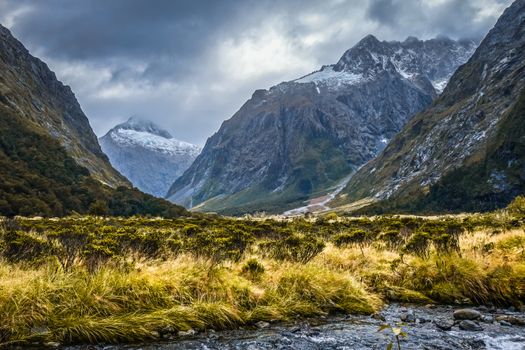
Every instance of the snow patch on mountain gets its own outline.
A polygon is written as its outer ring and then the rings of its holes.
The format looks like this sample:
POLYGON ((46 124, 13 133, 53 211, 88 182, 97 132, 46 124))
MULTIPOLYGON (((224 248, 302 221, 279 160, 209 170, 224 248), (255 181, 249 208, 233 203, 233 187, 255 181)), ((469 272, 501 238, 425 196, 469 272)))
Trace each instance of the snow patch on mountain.
POLYGON ((334 71, 334 65, 330 66, 325 66, 320 70, 305 76, 294 81, 294 82, 299 83, 308 83, 312 82, 316 84, 321 84, 326 86, 329 88, 338 88, 343 85, 356 85, 366 80, 362 74, 356 74, 351 72, 345 71, 334 71))
POLYGON ((111 138, 117 143, 123 146, 138 146, 150 150, 170 155, 175 155, 188 154, 196 157, 200 152, 200 147, 189 143, 177 140, 173 138, 168 138, 144 131, 140 131, 125 129, 116 129, 110 133, 111 138))

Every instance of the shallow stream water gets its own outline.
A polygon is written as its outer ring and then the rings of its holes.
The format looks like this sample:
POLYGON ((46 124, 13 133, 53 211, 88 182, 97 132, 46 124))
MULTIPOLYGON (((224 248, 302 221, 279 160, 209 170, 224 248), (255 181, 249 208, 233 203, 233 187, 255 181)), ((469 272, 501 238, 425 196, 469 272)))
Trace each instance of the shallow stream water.
MULTIPOLYGON (((118 349, 143 350, 166 349, 193 349, 197 350, 220 349, 320 349, 324 350, 339 349, 386 349, 388 344, 394 339, 391 330, 378 331, 381 324, 387 323, 394 325, 400 321, 400 316, 409 311, 413 313, 417 321, 400 326, 409 335, 401 341, 401 349, 434 349, 439 350, 472 349, 525 350, 525 327, 514 325, 503 325, 498 322, 479 322, 483 329, 482 331, 463 331, 456 325, 449 331, 442 331, 434 324, 434 320, 442 319, 453 320, 453 309, 449 307, 405 307, 398 305, 390 305, 379 313, 386 321, 368 316, 341 316, 312 321, 305 321, 294 324, 277 324, 263 325, 264 329, 242 329, 218 332, 210 331, 200 333, 190 337, 147 344, 124 346, 87 346, 70 347, 71 350, 96 349, 114 350, 118 349)), ((507 313, 525 320, 525 313, 506 310, 494 310, 480 309, 484 316, 491 317, 507 313)))

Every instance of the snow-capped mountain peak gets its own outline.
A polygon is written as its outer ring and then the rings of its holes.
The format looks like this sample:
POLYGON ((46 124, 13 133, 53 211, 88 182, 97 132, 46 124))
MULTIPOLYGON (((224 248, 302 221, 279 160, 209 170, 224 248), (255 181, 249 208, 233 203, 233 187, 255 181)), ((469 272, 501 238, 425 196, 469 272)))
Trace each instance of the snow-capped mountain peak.
POLYGON ((164 196, 169 187, 191 164, 201 151, 199 146, 173 138, 169 132, 149 120, 133 117, 125 122, 117 125, 100 139, 101 148, 108 156, 113 166, 129 179, 134 185, 143 191, 160 197, 164 196))
POLYGON ((345 85, 357 85, 368 81, 383 73, 396 74, 418 85, 431 84, 437 94, 442 92, 456 68, 467 61, 477 47, 477 43, 472 40, 465 40, 455 41, 445 37, 439 37, 434 39, 423 41, 413 37, 409 37, 403 42, 394 41, 390 42, 380 41, 373 35, 368 35, 360 41, 353 47, 345 52, 335 65, 323 66, 320 70, 293 81, 299 83, 308 83, 313 82, 317 85, 326 85, 331 91, 345 85))
POLYGON ((118 128, 110 133, 111 139, 122 146, 135 146, 144 148, 162 153, 175 155, 180 154, 187 154, 198 155, 200 151, 200 147, 186 142, 158 135, 154 133, 146 131, 139 131, 130 129, 118 128))
POLYGON ((172 139, 172 135, 167 131, 163 129, 153 122, 149 120, 141 118, 134 116, 132 116, 125 122, 116 126, 115 128, 128 130, 132 130, 140 132, 146 132, 150 134, 157 135, 168 139, 172 139))

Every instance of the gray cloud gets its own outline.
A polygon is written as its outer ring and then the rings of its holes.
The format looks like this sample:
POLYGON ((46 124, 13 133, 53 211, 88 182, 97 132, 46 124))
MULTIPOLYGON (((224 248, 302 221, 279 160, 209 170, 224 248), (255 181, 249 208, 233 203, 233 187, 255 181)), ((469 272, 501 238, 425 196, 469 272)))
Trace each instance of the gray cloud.
POLYGON ((484 36, 511 0, 298 0, 283 1, 271 0, 222 1, 184 0, 111 0, 0 0, 0 22, 8 27, 33 53, 46 61, 64 83, 71 85, 97 133, 101 135, 116 123, 132 115, 147 117, 170 129, 180 139, 202 144, 219 126, 222 121, 230 117, 256 88, 265 88, 306 74, 322 65, 336 62, 343 52, 367 34, 371 33, 384 40, 402 40, 410 35, 425 38, 444 35, 454 38, 484 36))

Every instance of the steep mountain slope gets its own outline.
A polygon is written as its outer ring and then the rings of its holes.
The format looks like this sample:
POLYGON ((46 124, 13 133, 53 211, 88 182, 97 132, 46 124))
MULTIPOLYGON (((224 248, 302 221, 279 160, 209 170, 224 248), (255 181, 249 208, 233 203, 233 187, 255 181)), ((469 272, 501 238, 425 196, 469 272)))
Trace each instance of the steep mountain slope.
POLYGON ((82 111, 71 89, 57 80, 55 75, 44 62, 32 56, 24 46, 12 36, 9 30, 0 25, 0 93, 3 97, 3 103, 23 118, 26 123, 31 123, 32 127, 44 130, 59 142, 78 163, 89 170, 93 177, 111 186, 129 185, 128 181, 112 168, 107 158, 100 149, 96 136, 92 131, 87 118, 82 111))
POLYGON ((352 179, 342 193, 332 204, 337 206, 364 198, 371 197, 382 202, 372 206, 368 211, 435 211, 486 210, 504 206, 519 193, 524 193, 525 171, 524 147, 525 143, 525 91, 525 0, 517 0, 507 9, 481 44, 467 64, 459 68, 441 96, 429 109, 413 118, 380 155, 360 170, 352 179))
POLYGON ((113 128, 105 135, 99 139, 102 150, 108 156, 111 163, 118 171, 124 175, 140 190, 158 197, 164 197, 172 184, 192 163, 200 152, 200 147, 174 139, 168 132, 149 121, 131 118, 126 122, 118 125, 113 128))
POLYGON ((282 83, 267 90, 257 90, 232 118, 224 122, 219 131, 208 140, 202 152, 193 164, 173 185, 167 195, 170 200, 196 209, 235 213, 259 210, 280 211, 299 205, 302 201, 324 194, 327 189, 338 184, 350 174, 381 151, 390 138, 398 132, 411 116, 428 106, 458 66, 466 61, 477 45, 471 41, 456 42, 445 38, 421 41, 411 37, 403 42, 381 42, 372 36, 367 36, 354 47, 346 52, 335 65, 324 66, 318 71, 291 82, 282 83))
POLYGON ((23 46, 11 36, 8 30, 1 26, 0 32, 0 215, 33 215, 60 216, 75 213, 85 213, 119 215, 149 214, 175 217, 187 212, 182 208, 129 187, 129 182, 112 167, 98 145, 97 139, 72 92, 59 82, 43 62, 31 56, 23 46), (104 184, 110 184, 116 188, 104 184))

